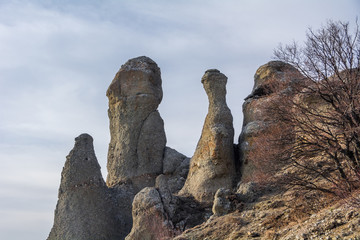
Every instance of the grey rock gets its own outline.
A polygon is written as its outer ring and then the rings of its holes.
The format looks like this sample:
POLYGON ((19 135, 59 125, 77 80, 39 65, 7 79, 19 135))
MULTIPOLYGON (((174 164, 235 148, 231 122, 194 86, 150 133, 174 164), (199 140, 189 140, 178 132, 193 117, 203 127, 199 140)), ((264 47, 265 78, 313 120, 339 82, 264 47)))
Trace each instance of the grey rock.
POLYGON ((130 60, 122 66, 107 90, 107 95, 109 99, 109 108, 108 113, 110 121, 110 130, 111 140, 109 145, 107 170, 108 168, 107 186, 113 186, 131 181, 134 186, 138 191, 147 186, 154 186, 156 176, 162 173, 163 156, 166 140, 163 121, 157 110, 162 98, 162 94, 160 70, 154 61, 147 57, 139 57, 130 60))
POLYGON ((121 222, 116 209, 116 202, 113 198, 102 177, 99 165, 96 158, 93 147, 93 140, 91 136, 87 134, 83 134, 75 139, 75 145, 73 149, 67 157, 61 176, 61 182, 59 192, 58 201, 55 212, 54 224, 49 235, 48 240, 85 240, 92 239, 96 240, 117 239, 124 237, 122 234, 121 222))
POLYGON ((159 175, 156 179, 155 186, 162 190, 168 190, 172 193, 177 193, 183 186, 185 182, 189 169, 190 158, 189 158, 173 149, 166 146, 165 150, 163 164, 163 174, 159 175))
POLYGON ((230 189, 220 188, 216 193, 214 197, 214 201, 212 209, 213 214, 216 216, 222 216, 229 213, 233 211, 233 207, 230 198, 229 200, 229 196, 233 195, 230 189))
POLYGON ((171 239, 174 235, 172 223, 168 219, 168 217, 164 209, 164 206, 161 197, 159 193, 155 188, 151 187, 146 187, 137 194, 134 199, 132 207, 133 222, 133 226, 131 231, 129 235, 124 239, 129 240, 144 240, 171 239))
MULTIPOLYGON (((180 165, 182 165, 185 159, 189 159, 186 156, 169 147, 166 147, 164 152, 163 169, 163 173, 166 174, 170 174, 175 172, 180 165)), ((188 162, 187 165, 188 167, 188 162)))
POLYGON ((257 188, 257 184, 254 182, 247 182, 245 183, 240 183, 238 187, 236 192, 240 200, 244 202, 253 202, 258 196, 257 188))
POLYGON ((235 177, 235 164, 233 144, 233 137, 234 133, 233 124, 233 119, 230 110, 227 106, 226 101, 226 89, 227 77, 217 70, 207 70, 201 80, 209 100, 209 106, 208 113, 206 117, 201 136, 194 154, 191 160, 190 165, 189 173, 184 186, 179 193, 184 196, 192 196, 198 201, 206 203, 212 203, 215 192, 222 187, 231 188, 235 177))

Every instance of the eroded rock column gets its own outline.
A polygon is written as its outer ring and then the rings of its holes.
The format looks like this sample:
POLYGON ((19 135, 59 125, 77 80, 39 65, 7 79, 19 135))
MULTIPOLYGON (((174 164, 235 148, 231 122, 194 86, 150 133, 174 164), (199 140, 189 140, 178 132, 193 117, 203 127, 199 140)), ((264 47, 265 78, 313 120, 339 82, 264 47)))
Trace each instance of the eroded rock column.
POLYGON ((157 109, 162 99, 162 92, 160 70, 155 62, 147 57, 140 57, 131 59, 122 66, 107 90, 107 96, 109 99, 109 108, 108 113, 110 121, 110 131, 111 139, 109 147, 107 168, 108 170, 107 185, 111 187, 124 183, 131 183, 136 192, 147 186, 154 186, 156 176, 162 173, 163 164, 162 162, 166 139, 163 121, 157 109))
POLYGON ((116 214, 116 202, 112 197, 102 177, 99 165, 94 152, 93 145, 93 140, 91 136, 87 134, 83 134, 75 139, 75 145, 73 149, 67 157, 61 176, 61 182, 59 190, 58 201, 55 212, 54 224, 47 240, 75 240, 90 240, 88 239, 101 240, 107 239, 114 240, 122 239, 124 230, 121 226, 119 218, 116 214))
POLYGON ((232 114, 226 103, 226 89, 227 77, 219 71, 214 69, 206 71, 201 81, 208 96, 209 104, 208 113, 206 117, 201 136, 196 149, 194 155, 191 159, 189 173, 184 186, 180 192, 181 195, 190 195, 200 202, 212 202, 215 192, 220 188, 231 188, 233 184, 233 180, 235 176, 234 151, 233 146, 233 140, 234 134, 232 114))
MULTIPOLYGON (((242 183, 246 182, 253 181, 257 167, 251 156, 259 151, 259 146, 255 146, 254 142, 261 143, 267 141, 266 136, 269 136, 269 133, 278 134, 275 130, 281 128, 280 123, 274 122, 274 117, 271 112, 272 105, 273 106, 281 105, 285 98, 293 98, 296 91, 293 91, 299 87, 299 81, 305 78, 292 66, 280 61, 272 61, 258 68, 254 76, 254 86, 251 94, 246 98, 243 104, 243 115, 244 113, 243 124, 241 134, 239 137, 239 153, 242 164, 241 170, 242 174, 242 183)), ((275 140, 273 145, 267 147, 270 149, 279 147, 275 140)), ((261 167, 265 168, 269 168, 268 163, 263 163, 261 167)))

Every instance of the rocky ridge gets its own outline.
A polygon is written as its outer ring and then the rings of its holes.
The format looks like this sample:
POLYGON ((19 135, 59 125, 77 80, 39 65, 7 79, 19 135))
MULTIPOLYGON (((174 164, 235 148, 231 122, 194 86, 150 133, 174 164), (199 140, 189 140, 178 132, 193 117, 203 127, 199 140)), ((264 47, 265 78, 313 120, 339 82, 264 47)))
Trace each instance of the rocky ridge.
POLYGON ((96 159, 91 136, 83 134, 76 138, 74 148, 67 157, 62 175, 54 221, 48 240, 123 239, 129 240, 142 239, 175 239, 179 240, 196 239, 360 239, 360 212, 348 204, 336 205, 327 204, 320 212, 313 211, 305 212, 297 211, 296 206, 303 210, 304 201, 292 202, 293 191, 284 192, 280 189, 259 185, 251 180, 256 167, 251 161, 250 153, 257 150, 252 143, 262 138, 262 132, 274 126, 265 110, 270 104, 280 100, 284 96, 292 96, 292 88, 302 77, 296 69, 285 63, 274 61, 260 67, 255 74, 254 88, 243 104, 244 122, 238 145, 234 148, 233 140, 234 134, 230 109, 226 106, 226 88, 227 76, 214 69, 207 70, 201 80, 209 100, 209 107, 200 139, 192 159, 167 146, 163 121, 157 109, 162 99, 161 76, 160 69, 154 61, 147 57, 130 58, 121 68, 108 88, 110 129, 111 138, 108 155, 108 174, 106 184, 101 175, 100 167, 96 159))

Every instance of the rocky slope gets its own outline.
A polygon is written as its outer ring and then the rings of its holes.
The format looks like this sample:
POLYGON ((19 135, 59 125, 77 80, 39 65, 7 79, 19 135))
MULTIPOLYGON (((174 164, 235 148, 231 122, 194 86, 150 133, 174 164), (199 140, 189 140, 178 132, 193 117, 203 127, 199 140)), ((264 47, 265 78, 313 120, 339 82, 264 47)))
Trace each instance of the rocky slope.
POLYGON ((273 103, 280 104, 283 97, 295 97, 292 90, 303 77, 293 66, 280 62, 270 62, 260 67, 255 74, 254 88, 243 104, 244 122, 238 145, 233 144, 234 133, 231 113, 226 103, 226 88, 227 76, 214 69, 206 71, 201 80, 209 101, 208 111, 197 147, 191 159, 171 148, 166 146, 166 138, 163 121, 157 109, 162 99, 162 81, 159 66, 148 57, 139 57, 130 60, 123 65, 108 88, 110 129, 111 138, 108 154, 108 174, 106 184, 101 175, 100 168, 93 149, 93 139, 87 134, 83 134, 76 138, 74 148, 67 157, 63 170, 53 226, 47 240, 112 240, 203 239, 360 239, 360 204, 353 201, 337 202, 325 195, 300 194, 293 190, 286 190, 274 185, 256 182, 255 173, 262 168, 269 168, 269 162, 253 163, 251 155, 259 150, 255 143, 263 140, 265 131, 277 127, 266 110, 273 103))

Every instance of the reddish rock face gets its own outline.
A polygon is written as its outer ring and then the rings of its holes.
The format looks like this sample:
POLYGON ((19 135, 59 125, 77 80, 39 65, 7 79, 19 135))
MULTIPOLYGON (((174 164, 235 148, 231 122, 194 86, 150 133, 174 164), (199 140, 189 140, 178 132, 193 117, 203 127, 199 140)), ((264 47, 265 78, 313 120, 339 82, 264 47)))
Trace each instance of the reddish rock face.
POLYGON ((241 172, 243 181, 247 181, 252 178, 252 175, 255 169, 251 159, 249 156, 251 151, 258 151, 251 145, 254 141, 262 138, 264 131, 268 130, 274 126, 273 117, 270 115, 268 110, 272 105, 281 103, 283 97, 294 97, 293 88, 297 83, 297 80, 304 79, 300 72, 290 65, 279 61, 272 61, 260 67, 256 72, 254 78, 254 86, 252 92, 245 100, 243 107, 243 112, 244 116, 243 123, 242 132, 239 138, 239 153, 242 164, 241 172))
POLYGON ((184 186, 180 192, 183 195, 190 195, 200 202, 212 202, 214 195, 218 189, 222 187, 231 189, 235 175, 233 140, 234 133, 233 124, 233 119, 230 110, 227 106, 225 98, 226 94, 226 87, 227 77, 217 70, 207 70, 201 81, 208 96, 209 102, 209 107, 203 128, 202 133, 195 152, 191 160, 190 165, 189 173, 184 186))

